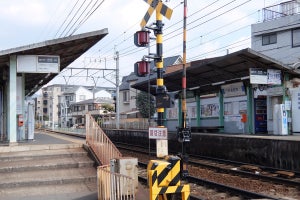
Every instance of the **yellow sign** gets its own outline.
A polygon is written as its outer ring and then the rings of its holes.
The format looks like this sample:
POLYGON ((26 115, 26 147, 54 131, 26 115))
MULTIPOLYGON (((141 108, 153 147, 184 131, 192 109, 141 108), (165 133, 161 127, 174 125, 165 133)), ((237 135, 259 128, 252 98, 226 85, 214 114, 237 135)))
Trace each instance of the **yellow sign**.
POLYGON ((156 9, 164 16, 168 19, 170 19, 172 14, 173 10, 171 9, 161 2, 161 0, 143 0, 150 5, 150 6, 143 19, 140 25, 142 28, 145 27, 153 12, 156 9))

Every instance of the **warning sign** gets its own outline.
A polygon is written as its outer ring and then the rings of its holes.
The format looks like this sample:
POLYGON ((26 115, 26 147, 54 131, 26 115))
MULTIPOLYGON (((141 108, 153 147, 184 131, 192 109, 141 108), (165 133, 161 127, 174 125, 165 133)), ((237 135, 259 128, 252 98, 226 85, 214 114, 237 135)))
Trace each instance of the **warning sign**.
POLYGON ((151 127, 149 127, 149 139, 163 139, 161 140, 165 139, 165 141, 168 137, 168 135, 167 128, 151 127))

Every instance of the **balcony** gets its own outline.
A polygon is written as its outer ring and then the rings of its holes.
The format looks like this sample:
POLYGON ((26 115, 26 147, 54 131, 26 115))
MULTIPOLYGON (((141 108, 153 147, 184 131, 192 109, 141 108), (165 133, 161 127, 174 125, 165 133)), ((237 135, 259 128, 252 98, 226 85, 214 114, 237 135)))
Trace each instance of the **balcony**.
POLYGON ((289 1, 285 2, 272 6, 264 8, 262 13, 263 15, 263 21, 269 21, 277 19, 283 17, 298 14, 300 13, 300 3, 296 0, 291 0, 293 1, 289 1))

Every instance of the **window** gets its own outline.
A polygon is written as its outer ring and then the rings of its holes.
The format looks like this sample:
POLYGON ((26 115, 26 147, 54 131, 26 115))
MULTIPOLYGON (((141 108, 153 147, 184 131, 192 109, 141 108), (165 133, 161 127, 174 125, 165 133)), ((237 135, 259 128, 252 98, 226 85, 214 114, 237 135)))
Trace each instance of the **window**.
POLYGON ((300 29, 294 29, 296 30, 292 30, 292 47, 299 47, 300 45, 300 29))
POLYGON ((273 34, 262 35, 262 45, 266 45, 275 44, 277 43, 277 34, 275 33, 273 34))
POLYGON ((80 95, 79 98, 79 100, 85 100, 85 95, 80 95))
POLYGON ((65 96, 65 99, 68 101, 73 101, 73 96, 65 96))
POLYGON ((129 100, 129 91, 124 91, 123 94, 123 100, 124 102, 128 102, 129 100))

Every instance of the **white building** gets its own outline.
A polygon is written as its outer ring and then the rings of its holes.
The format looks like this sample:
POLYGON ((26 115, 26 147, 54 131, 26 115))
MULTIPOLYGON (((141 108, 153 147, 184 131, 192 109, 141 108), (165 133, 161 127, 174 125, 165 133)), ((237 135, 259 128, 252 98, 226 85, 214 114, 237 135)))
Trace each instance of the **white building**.
POLYGON ((70 114, 70 104, 95 98, 100 98, 108 100, 112 99, 111 95, 115 90, 112 88, 108 88, 88 86, 65 85, 63 84, 55 84, 42 88, 42 96, 36 98, 36 116, 39 120, 43 121, 43 125, 50 127, 57 126, 67 127, 73 124, 72 116, 70 114))
POLYGON ((269 7, 264 8, 262 13, 263 15, 263 20, 261 23, 253 24, 251 28, 252 36, 252 41, 251 48, 254 50, 266 55, 279 61, 284 64, 292 66, 295 62, 296 63, 300 61, 300 56, 299 52, 300 48, 300 5, 299 1, 294 0, 285 2, 269 7))

